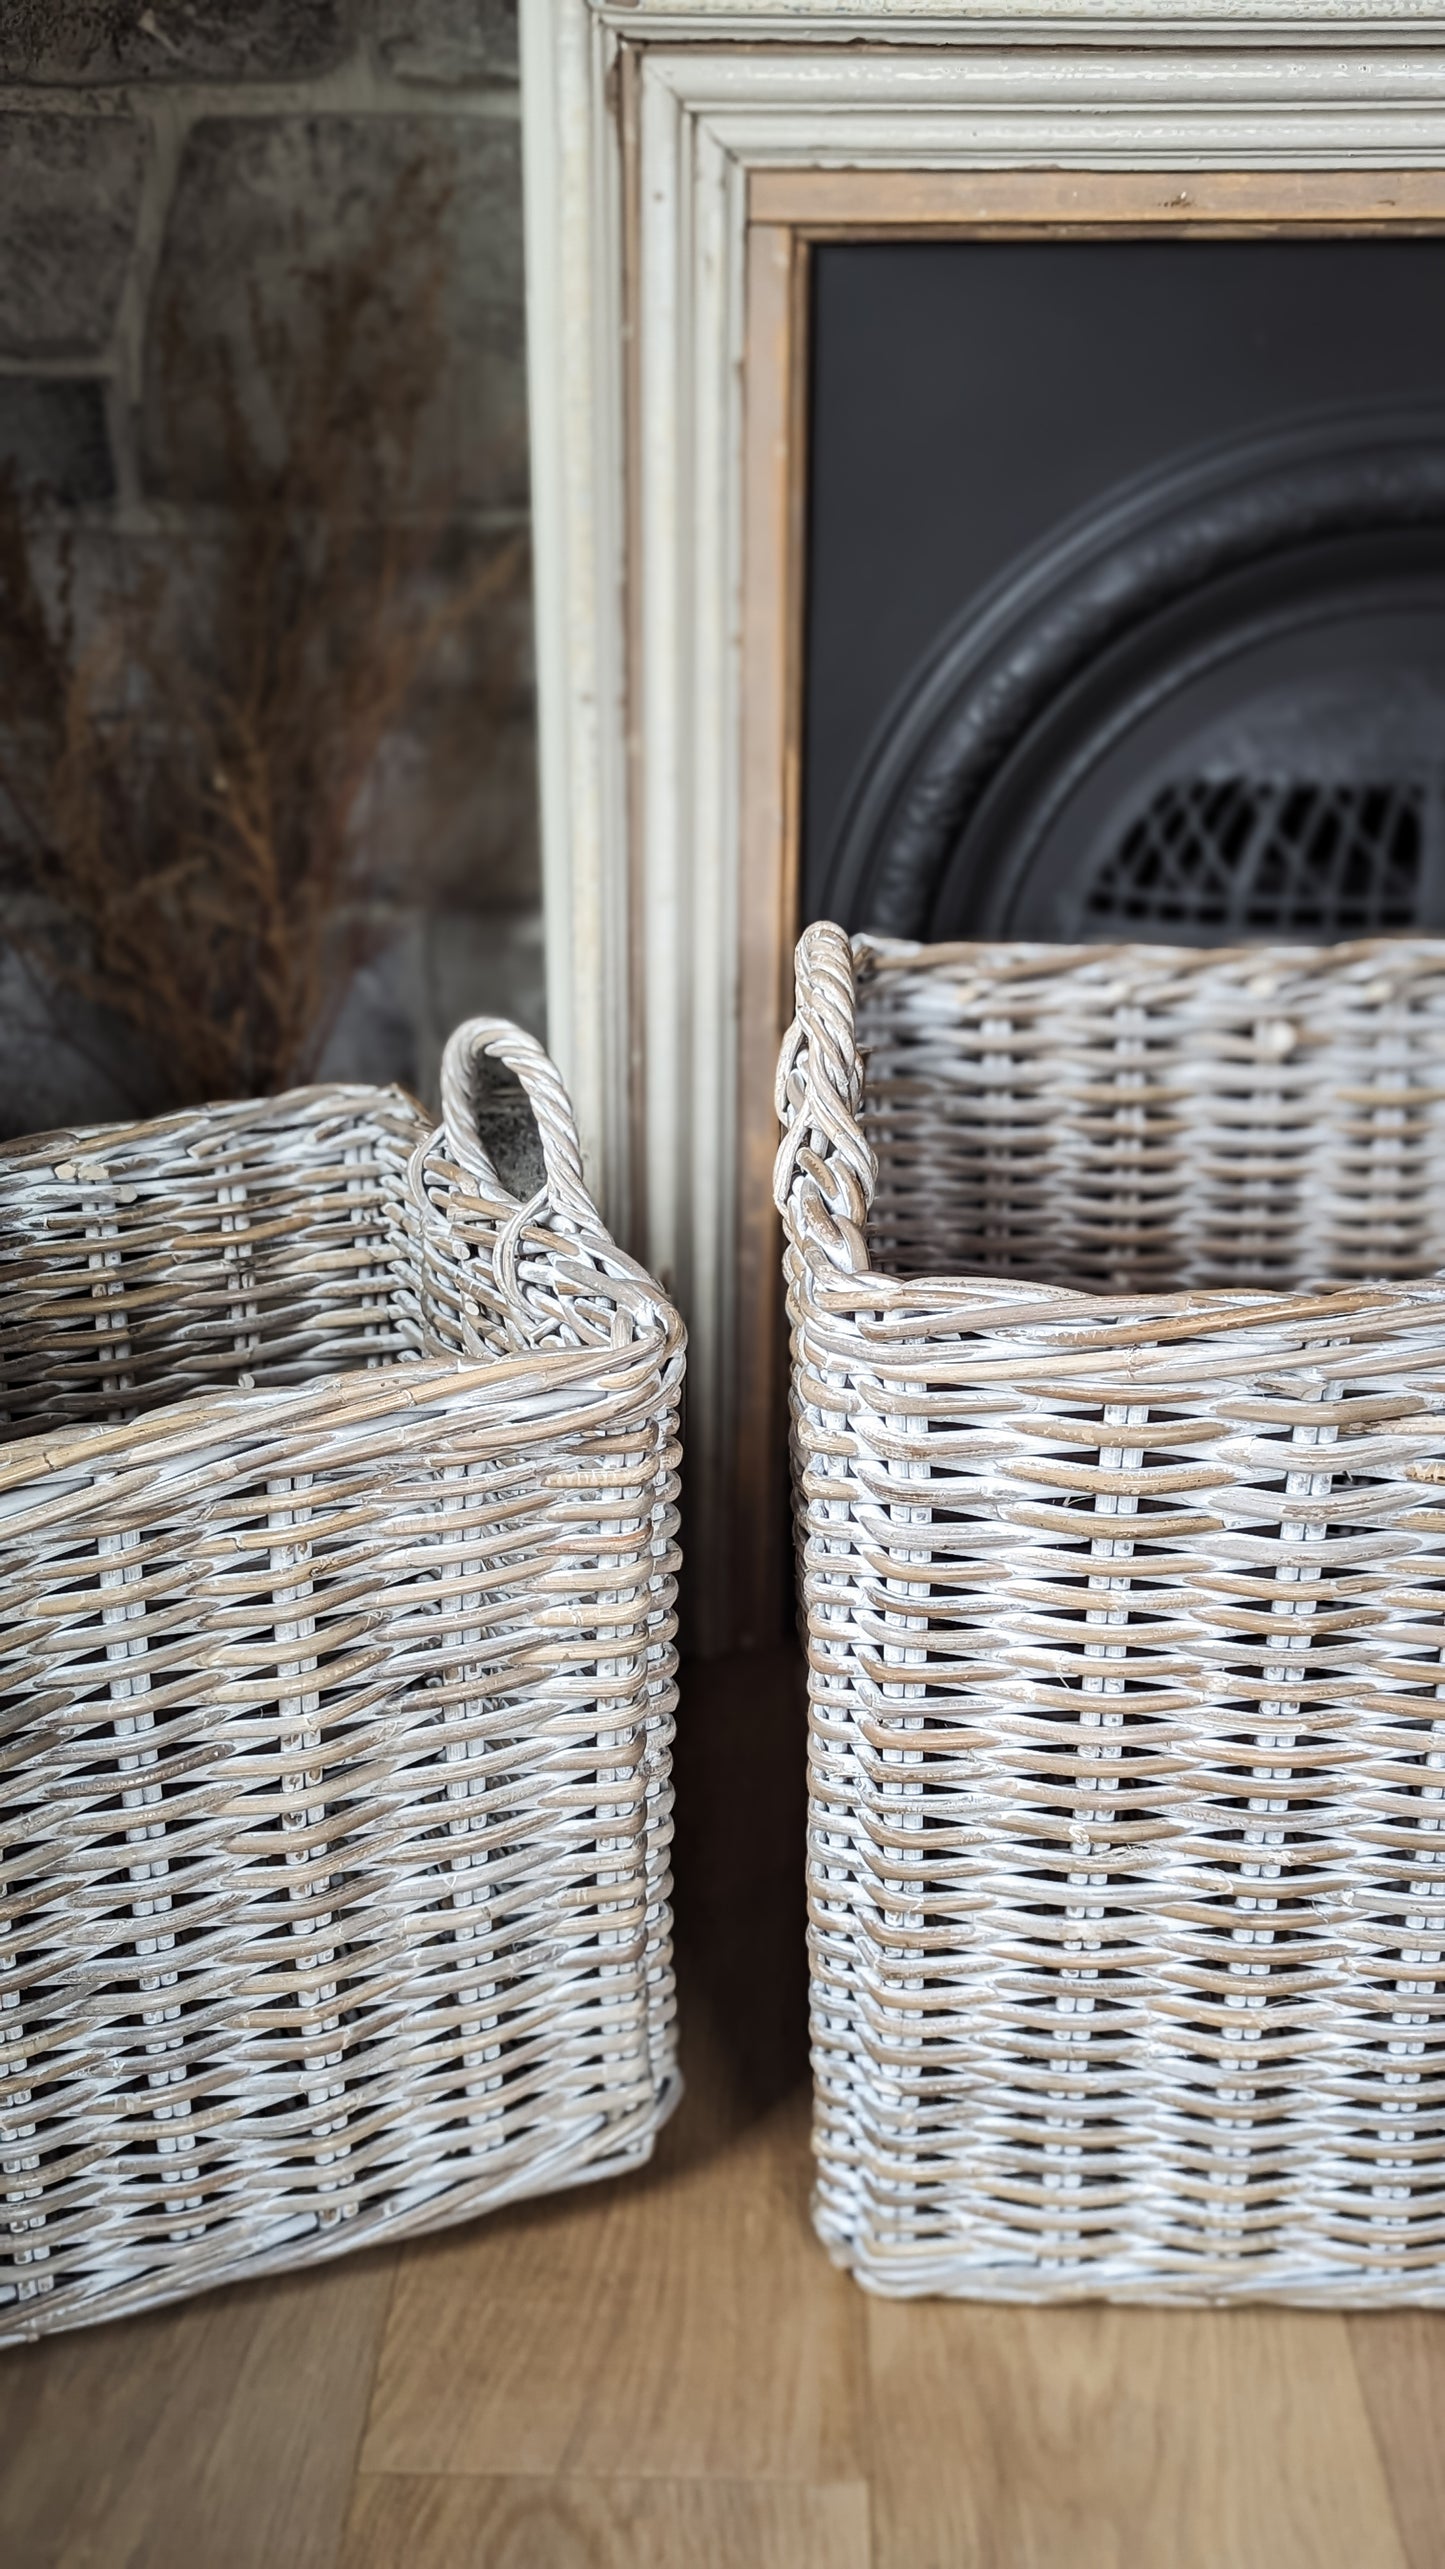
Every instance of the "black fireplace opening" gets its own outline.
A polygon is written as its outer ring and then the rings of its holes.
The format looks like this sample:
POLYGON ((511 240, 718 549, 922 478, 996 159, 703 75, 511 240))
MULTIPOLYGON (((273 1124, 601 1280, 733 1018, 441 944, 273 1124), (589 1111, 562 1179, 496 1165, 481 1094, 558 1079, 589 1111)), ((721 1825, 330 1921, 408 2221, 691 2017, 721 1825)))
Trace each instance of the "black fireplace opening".
POLYGON ((808 914, 906 936, 1217 942, 1333 939, 1445 927, 1445 326, 1445 239, 1357 238, 821 244, 814 257, 803 889, 808 914))

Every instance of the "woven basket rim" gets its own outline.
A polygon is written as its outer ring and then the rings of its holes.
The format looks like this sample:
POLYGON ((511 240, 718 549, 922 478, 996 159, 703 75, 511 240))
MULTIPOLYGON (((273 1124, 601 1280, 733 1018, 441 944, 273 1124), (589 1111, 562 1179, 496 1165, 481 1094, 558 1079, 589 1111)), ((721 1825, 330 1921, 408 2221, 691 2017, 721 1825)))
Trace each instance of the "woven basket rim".
POLYGON ((123 1154, 133 1139, 153 1145, 156 1140, 191 1128, 199 1132, 284 1117, 313 1106, 343 1114, 350 1108, 360 1113, 402 1109, 422 1134, 430 1134, 434 1121, 420 1102, 399 1082, 314 1081, 267 1096, 208 1101, 162 1114, 57 1127, 17 1136, 0 1144, 0 1156, 8 1167, 18 1168, 55 1158, 63 1145, 66 1158, 104 1160, 107 1154, 123 1154))
MULTIPOLYGON (((1141 1294, 992 1276, 983 1270, 890 1274, 873 1266, 867 1216, 870 1195, 854 1200, 852 1262, 844 1263, 811 1234, 800 1207, 797 1173, 786 1132, 774 1186, 799 1281, 812 1309, 856 1329, 859 1309, 913 1320, 917 1345, 954 1320, 986 1330, 1075 1326, 1077 1343, 1117 1348, 1123 1342, 1325 1324, 1415 1307, 1430 1317, 1445 1303, 1445 1272, 1291 1286, 1195 1287, 1141 1294)), ((796 948, 798 1011, 780 1063, 779 1108, 791 1050, 829 968, 826 958, 848 952, 854 989, 873 972, 977 965, 995 980, 1012 965, 1036 978, 1127 966, 1133 978, 1157 963, 1161 979, 1233 969, 1250 973, 1266 1006, 1288 1008, 1291 972, 1312 978, 1323 965, 1334 977, 1391 967, 1404 974, 1445 969, 1445 937, 1376 937, 1347 944, 1174 947, 1123 941, 1108 945, 973 940, 944 944, 842 930, 824 919, 805 927, 796 948)), ((850 999, 833 1079, 853 1088, 831 1087, 823 1120, 835 1172, 853 1162, 847 1186, 874 1160, 859 1119, 867 1084, 868 1044, 859 1039, 850 999)), ((822 1098, 822 1074, 811 1062, 805 1078, 814 1103, 822 1098)), ((809 1122, 799 1102, 796 1122, 809 1122)))
POLYGON ((893 1276, 870 1265, 848 1274, 804 1251, 811 1300, 824 1309, 836 1307, 841 1314, 858 1303, 912 1313, 930 1326, 941 1309, 973 1312, 978 1328, 1043 1326, 1071 1320, 1081 1323, 1080 1337, 1114 1345, 1122 1333, 1155 1319, 1166 1324, 1198 1320, 1211 1332, 1290 1322, 1330 1321, 1413 1305, 1434 1314, 1445 1304, 1445 1273, 1410 1279, 1372 1279, 1303 1291, 1286 1288, 1188 1288, 1172 1293, 1130 1295, 989 1275, 986 1271, 893 1276), (1017 1301, 1017 1312, 999 1308, 1017 1301))
MULTIPOLYGON (((523 1205, 500 1187, 493 1180, 477 1203, 486 1223, 501 1219, 554 1264, 575 1255, 623 1293, 630 1326, 623 1340, 522 1345, 506 1353, 399 1352, 382 1364, 338 1368, 297 1383, 222 1383, 182 1394, 121 1420, 81 1418, 0 1441, 0 1499, 9 1495, 5 1531, 15 1530, 14 1494, 54 1484, 56 1497, 102 1472, 110 1484, 129 1469, 170 1470, 214 1448, 255 1463, 268 1446, 327 1430, 350 1434, 371 1422, 464 1401, 499 1448, 528 1443, 544 1429, 549 1438, 592 1426, 637 1402, 639 1381, 651 1385, 682 1362, 687 1340, 681 1319, 654 1280, 614 1240, 578 1178, 564 1229, 547 1222, 543 1197, 523 1205)), ((160 1117, 57 1128, 0 1145, 4 1167, 42 1182, 48 1162, 61 1183, 121 1172, 130 1152, 181 1136, 198 1162, 237 1128, 351 1120, 387 1129, 404 1150, 406 1178, 425 1229, 431 1218, 421 1176, 434 1159, 455 1157, 454 1139, 400 1083, 315 1081, 271 1096, 180 1108, 160 1117)), ((466 1020, 448 1044, 444 1079, 472 1041, 515 1062, 554 1155, 550 1175, 565 1178, 568 1146, 577 1151, 569 1101, 548 1058, 534 1039, 504 1019, 466 1020)), ((473 1190, 482 1182, 469 1172, 461 1182, 473 1190)))
POLYGON ((1042 972, 1076 970, 1091 964, 1109 969, 1125 956, 1137 974, 1145 960, 1173 974, 1238 969, 1269 977, 1271 996, 1292 967, 1316 971, 1325 963, 1335 972, 1393 961, 1410 966, 1433 962, 1445 968, 1445 935, 1388 935, 1342 942, 1199 946, 1122 940, 1066 943, 1021 939, 933 941, 898 938, 864 930, 850 935, 856 965, 903 965, 926 958, 931 966, 986 960, 992 969, 1016 962, 1042 972))
MULTIPOLYGON (((573 1390, 578 1424, 594 1421, 601 1407, 625 1407, 633 1392, 625 1377, 643 1370, 650 1379, 683 1352, 686 1334, 675 1312, 667 1309, 666 1324, 619 1347, 546 1348, 493 1359, 406 1357, 378 1368, 343 1370, 294 1386, 229 1387, 187 1395, 119 1424, 80 1422, 72 1427, 19 1437, 0 1447, 0 1493, 99 1465, 118 1472, 129 1459, 155 1469, 218 1443, 250 1453, 273 1438, 325 1421, 348 1427, 429 1404, 428 1393, 473 1399, 477 1406, 502 1412, 522 1404, 530 1387, 539 1396, 573 1390)), ((492 1422, 490 1432, 501 1441, 512 1431, 518 1444, 536 1439, 539 1422, 525 1413, 509 1423, 504 1414, 492 1422)), ((549 1436, 566 1432, 567 1420, 553 1411, 547 1422, 549 1436)))

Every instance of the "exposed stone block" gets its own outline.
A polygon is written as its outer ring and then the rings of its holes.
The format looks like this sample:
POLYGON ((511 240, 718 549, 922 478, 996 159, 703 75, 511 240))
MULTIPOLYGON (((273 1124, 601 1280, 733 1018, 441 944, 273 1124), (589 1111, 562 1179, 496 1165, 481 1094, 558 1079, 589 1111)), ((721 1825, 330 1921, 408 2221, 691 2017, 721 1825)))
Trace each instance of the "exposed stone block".
MULTIPOLYGON (((526 558, 515 561, 507 586, 456 617, 424 668, 405 714, 385 746, 368 794, 362 839, 369 880, 392 903, 418 899, 456 913, 515 907, 540 898, 531 608, 526 558)), ((454 614, 481 572, 497 566, 494 546, 475 539, 452 549, 430 588, 429 608, 449 600, 454 614)))
POLYGON ((353 39, 354 0, 10 0, 0 11, 0 75, 12 80, 95 84, 193 79, 302 78, 329 71, 345 58, 353 39))
POLYGON ((122 1036, 92 1013, 69 1006, 48 1006, 25 963, 0 932, 0 1139, 63 1127, 127 1120, 150 1111, 150 1103, 135 1083, 137 1068, 122 1036))
POLYGON ((70 504, 105 501, 113 496, 115 486, 105 416, 103 387, 94 380, 0 376, 0 461, 14 468, 22 485, 70 504))
POLYGON ((328 1040, 319 1075, 329 1080, 399 1081, 437 1112, 441 1052, 449 1032, 466 1017, 477 1014, 506 1015, 545 1041, 545 985, 543 931, 539 906, 481 914, 405 909, 379 915, 374 953, 355 977, 328 1040))
MULTIPOLYGON (((186 147, 152 305, 142 432, 149 487, 169 497, 212 500, 225 493, 225 412, 200 357, 218 346, 231 352, 238 380, 249 384, 253 428, 265 434, 264 396, 250 361, 253 306, 302 323, 301 271, 336 266, 370 250, 408 172, 428 172, 447 193, 435 250, 443 282, 437 316, 447 349, 443 378, 418 437, 418 470, 429 497, 454 506, 513 506, 526 500, 527 476, 519 136, 512 117, 336 116, 204 121, 186 147)), ((428 244, 398 244, 398 257, 426 265, 428 244)))
POLYGON ((376 0, 374 35, 378 56, 388 69, 403 78, 449 85, 491 78, 515 76, 518 67, 517 0, 376 0))
POLYGON ((128 117, 12 112, 0 115, 0 346, 5 354, 86 358, 103 353, 110 335, 130 256, 141 184, 143 144, 140 126, 128 117))
POLYGON ((394 1081, 416 1094, 419 1086, 420 1031, 425 1015, 425 920, 419 911, 376 917, 371 954, 356 972, 336 1014, 316 1075, 323 1080, 383 1084, 394 1081))
POLYGON ((538 904, 510 911, 464 914, 433 911, 426 920, 424 1010, 418 1025, 417 1090, 433 1109, 439 1097, 441 1052, 447 1036, 463 1019, 476 1014, 506 1015, 546 1042, 545 946, 541 908, 538 904))

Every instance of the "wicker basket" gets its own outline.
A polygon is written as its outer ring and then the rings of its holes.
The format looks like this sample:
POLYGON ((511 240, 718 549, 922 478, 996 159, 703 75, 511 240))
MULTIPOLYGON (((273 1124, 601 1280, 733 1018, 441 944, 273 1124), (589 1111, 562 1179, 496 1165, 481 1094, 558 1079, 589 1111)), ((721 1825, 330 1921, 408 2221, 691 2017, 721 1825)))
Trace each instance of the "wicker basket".
POLYGON ((810 1916, 820 2233, 872 2288, 1008 2299, 1285 2299, 1345 2305, 1445 2302, 1445 1289, 1445 944, 1392 941, 1325 951, 926 947, 857 939, 824 924, 804 936, 779 1084, 801 1547, 811 1679, 810 1916))
POLYGON ((340 1088, 29 1142, 0 1156, 0 1656, 0 2196, 0 2338, 103 2318, 227 2280, 432 2226, 644 2159, 676 2095, 668 1871, 681 1327, 655 1286, 612 1245, 583 1187, 570 1109, 545 1053, 501 1021, 475 1020, 448 1047, 439 1133, 400 1092, 340 1088), (481 1147, 477 1084, 496 1089, 503 1146, 481 1147))

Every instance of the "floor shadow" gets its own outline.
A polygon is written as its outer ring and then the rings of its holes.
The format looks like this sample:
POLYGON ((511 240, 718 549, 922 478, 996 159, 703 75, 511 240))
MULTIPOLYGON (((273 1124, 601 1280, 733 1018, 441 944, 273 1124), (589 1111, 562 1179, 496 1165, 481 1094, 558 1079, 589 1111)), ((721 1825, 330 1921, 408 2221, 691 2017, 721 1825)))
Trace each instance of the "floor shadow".
POLYGON ((684 2075, 689 2074, 689 2009, 705 2014, 711 2074, 723 2076, 741 2119, 752 2120, 796 2089, 808 2076, 804 1865, 806 1810, 806 1680, 801 1652, 792 1647, 684 1665, 675 1754, 676 1822, 673 1868, 684 2075))

